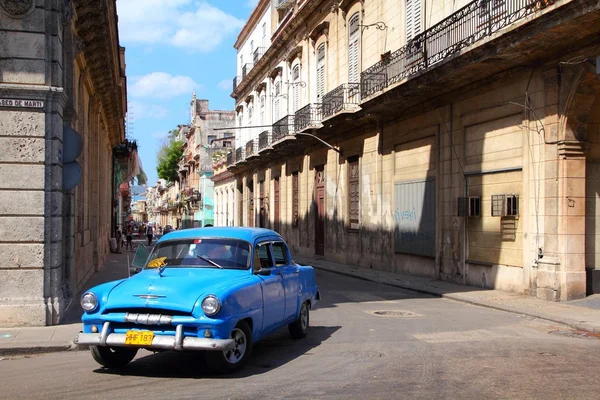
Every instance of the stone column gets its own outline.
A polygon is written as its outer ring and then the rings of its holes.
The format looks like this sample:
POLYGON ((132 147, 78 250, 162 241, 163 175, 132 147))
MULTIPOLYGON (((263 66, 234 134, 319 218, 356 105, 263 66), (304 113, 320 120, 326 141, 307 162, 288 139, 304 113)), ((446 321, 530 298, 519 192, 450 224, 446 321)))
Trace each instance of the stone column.
POLYGON ((586 65, 582 65, 567 69, 550 68, 542 73, 546 89, 545 119, 544 144, 543 182, 544 192, 543 204, 544 208, 543 219, 544 239, 541 251, 542 257, 538 259, 537 286, 537 297, 555 301, 564 301, 584 297, 586 293, 585 250, 585 190, 587 125, 585 122, 595 96, 594 80, 587 81, 586 65))
POLYGON ((0 181, 0 326, 58 324, 64 307, 63 284, 63 223, 62 156, 63 112, 65 96, 63 90, 63 28, 61 11, 66 11, 61 2, 60 11, 48 1, 37 7, 35 0, 17 1, 0 1, 0 107, 0 181))

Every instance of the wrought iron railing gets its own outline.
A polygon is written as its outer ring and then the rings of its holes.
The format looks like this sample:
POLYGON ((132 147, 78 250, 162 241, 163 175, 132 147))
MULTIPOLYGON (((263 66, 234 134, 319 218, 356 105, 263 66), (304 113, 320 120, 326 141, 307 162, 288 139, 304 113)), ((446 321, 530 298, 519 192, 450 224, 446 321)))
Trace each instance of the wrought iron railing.
POLYGON ((294 115, 287 115, 273 124, 272 141, 274 142, 284 137, 293 133, 294 131, 294 115))
POLYGON ((253 140, 248 141, 245 146, 245 154, 246 158, 251 156, 257 153, 257 140, 255 139, 251 139, 253 140))
POLYGON ((264 47, 259 47, 255 49, 253 53, 253 64, 254 62, 255 66, 262 57, 266 51, 266 48, 264 47))
POLYGON ((244 160, 245 156, 244 151, 245 149, 242 147, 240 147, 236 149, 235 156, 235 161, 236 163, 241 161, 244 160))
POLYGON ((258 143, 258 149, 259 151, 267 147, 268 147, 271 142, 271 135, 270 131, 266 130, 267 131, 264 131, 259 134, 258 143))
POLYGON ((339 86, 322 96, 322 117, 326 118, 341 111, 357 105, 360 103, 360 84, 356 83, 347 83, 339 86))
POLYGON ((387 87, 413 75, 437 63, 497 31, 554 2, 556 0, 475 0, 414 38, 403 47, 390 54, 377 63, 361 73, 361 93, 363 99, 387 87))
POLYGON ((296 112, 295 117, 294 126, 295 132, 299 132, 306 128, 314 127, 321 122, 322 118, 322 104, 318 103, 310 103, 296 112))
POLYGON ((235 163, 235 153, 233 152, 229 152, 226 157, 226 165, 229 166, 235 163))
POLYGON ((242 68, 242 79, 246 77, 250 72, 253 66, 253 64, 251 63, 246 63, 242 68))
POLYGON ((242 77, 240 76, 236 76, 233 80, 233 92, 241 82, 242 81, 242 77))

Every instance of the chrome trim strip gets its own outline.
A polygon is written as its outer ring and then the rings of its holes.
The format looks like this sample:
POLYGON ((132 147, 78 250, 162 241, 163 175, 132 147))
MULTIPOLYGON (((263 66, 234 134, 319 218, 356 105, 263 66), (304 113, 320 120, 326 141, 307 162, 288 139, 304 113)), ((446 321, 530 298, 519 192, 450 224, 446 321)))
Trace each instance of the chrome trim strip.
MULTIPOLYGON (((207 350, 222 351, 229 350, 235 347, 235 341, 232 339, 215 339, 191 337, 182 337, 180 350, 207 350)), ((91 345, 117 347, 139 347, 133 346, 125 345, 125 334, 118 334, 114 333, 108 334, 103 345, 101 334, 79 333, 77 337, 77 343, 81 345, 91 345)), ((176 350, 176 337, 164 335, 155 335, 151 346, 141 346, 141 348, 176 350)))
POLYGON ((173 317, 168 315, 154 314, 146 314, 130 313, 126 313, 125 318, 125 322, 147 325, 170 325, 172 321, 173 317))

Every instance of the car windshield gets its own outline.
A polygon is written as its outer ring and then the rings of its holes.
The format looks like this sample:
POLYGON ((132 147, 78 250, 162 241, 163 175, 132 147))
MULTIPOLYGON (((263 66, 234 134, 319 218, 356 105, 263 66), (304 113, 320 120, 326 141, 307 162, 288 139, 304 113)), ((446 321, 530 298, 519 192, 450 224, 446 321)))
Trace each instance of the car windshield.
POLYGON ((240 240, 224 238, 203 238, 201 239, 188 239, 172 240, 158 243, 152 251, 149 257, 145 268, 169 268, 186 267, 236 269, 248 269, 250 266, 250 243, 240 240))

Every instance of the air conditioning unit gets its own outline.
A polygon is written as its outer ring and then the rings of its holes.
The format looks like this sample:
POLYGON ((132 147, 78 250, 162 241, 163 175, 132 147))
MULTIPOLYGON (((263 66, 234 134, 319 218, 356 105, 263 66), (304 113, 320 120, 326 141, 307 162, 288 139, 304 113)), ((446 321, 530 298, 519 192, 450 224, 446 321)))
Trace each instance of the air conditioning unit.
POLYGON ((519 196, 515 194, 502 194, 500 195, 492 195, 492 205, 491 213, 493 217, 519 216, 519 196))
POLYGON ((481 217, 481 201, 480 197, 458 197, 458 216, 465 217, 481 217))

